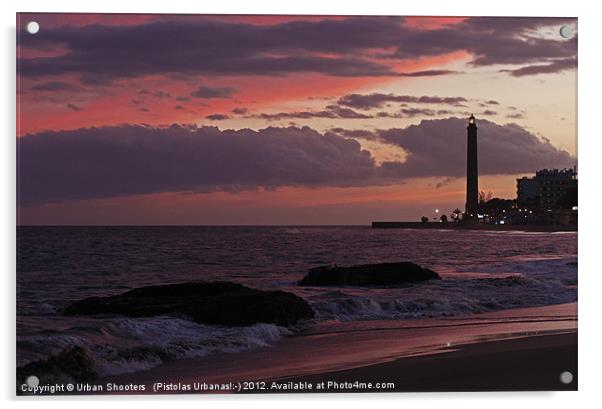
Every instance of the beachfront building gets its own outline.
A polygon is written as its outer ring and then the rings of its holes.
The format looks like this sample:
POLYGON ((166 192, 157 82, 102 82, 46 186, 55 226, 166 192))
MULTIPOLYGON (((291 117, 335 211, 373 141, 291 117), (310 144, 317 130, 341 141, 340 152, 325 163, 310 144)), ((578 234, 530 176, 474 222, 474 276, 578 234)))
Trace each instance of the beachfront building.
POLYGON ((532 177, 524 177, 517 180, 517 205, 525 207, 533 207, 538 205, 539 199, 539 182, 536 178, 532 177))
POLYGON ((530 178, 524 177, 517 180, 517 206, 529 208, 535 207, 546 210, 555 210, 569 207, 566 202, 571 200, 571 195, 574 195, 576 200, 577 184, 577 174, 575 169, 544 169, 536 172, 535 176, 530 178))

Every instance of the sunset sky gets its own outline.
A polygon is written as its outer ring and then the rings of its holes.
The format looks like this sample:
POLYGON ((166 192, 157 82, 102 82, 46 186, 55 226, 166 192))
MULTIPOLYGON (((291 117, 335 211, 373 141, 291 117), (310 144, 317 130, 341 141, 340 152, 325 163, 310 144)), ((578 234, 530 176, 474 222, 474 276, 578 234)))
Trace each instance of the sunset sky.
POLYGON ((414 220, 464 207, 467 116, 474 114, 478 122, 480 188, 502 198, 516 197, 516 178, 543 168, 573 167, 576 163, 576 119, 577 32, 576 19, 531 18, 127 15, 111 14, 19 14, 17 24, 18 84, 17 107, 19 224, 366 224, 373 220, 414 220), (28 21, 38 21, 41 29, 35 36, 24 31, 28 21), (567 24, 575 34, 564 39, 558 31, 567 24))

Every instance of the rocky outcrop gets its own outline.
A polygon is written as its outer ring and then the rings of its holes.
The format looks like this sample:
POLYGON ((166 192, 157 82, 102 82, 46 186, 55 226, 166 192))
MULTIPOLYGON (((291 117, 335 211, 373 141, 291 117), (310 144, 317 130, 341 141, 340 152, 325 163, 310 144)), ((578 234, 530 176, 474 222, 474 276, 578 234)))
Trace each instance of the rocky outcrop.
POLYGON ((96 378, 98 374, 94 368, 94 362, 84 349, 78 346, 74 346, 66 349, 57 354, 44 359, 32 362, 17 368, 17 384, 20 385, 26 382, 27 377, 34 375, 44 380, 43 384, 71 382, 85 382, 96 378))
POLYGON ((293 325, 301 320, 313 318, 314 312, 307 302, 294 294, 281 291, 264 291, 250 288, 235 283, 218 281, 161 285, 138 288, 115 296, 87 298, 73 303, 66 308, 65 315, 92 315, 103 314, 122 315, 132 317, 145 317, 169 314, 188 316, 196 322, 205 324, 235 326, 244 326, 259 323, 272 323, 283 326, 293 325))
POLYGON ((297 283, 302 286, 393 286, 435 279, 441 279, 439 275, 431 270, 410 262, 400 262, 396 263, 386 263, 359 265, 346 267, 338 266, 323 266, 310 269, 305 277, 297 283))

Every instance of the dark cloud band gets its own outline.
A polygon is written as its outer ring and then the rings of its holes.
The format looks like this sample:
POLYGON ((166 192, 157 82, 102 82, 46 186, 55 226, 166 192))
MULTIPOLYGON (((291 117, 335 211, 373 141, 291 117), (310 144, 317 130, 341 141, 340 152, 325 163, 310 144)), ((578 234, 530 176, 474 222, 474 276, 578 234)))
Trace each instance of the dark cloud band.
POLYGON ((18 37, 19 47, 46 49, 54 47, 66 50, 62 55, 49 57, 22 57, 18 60, 20 76, 38 76, 79 74, 82 81, 88 84, 106 84, 115 79, 157 74, 272 75, 313 72, 336 76, 427 76, 446 75, 454 72, 434 69, 410 73, 399 73, 394 68, 396 62, 445 55, 464 50, 472 56, 471 64, 475 66, 502 64, 529 65, 538 64, 554 66, 562 61, 576 57, 576 37, 570 40, 539 37, 532 34, 543 27, 575 22, 575 19, 540 18, 470 18, 454 26, 427 30, 408 25, 401 17, 354 17, 338 20, 296 21, 266 26, 213 20, 183 21, 172 22, 167 16, 162 20, 133 25, 115 26, 94 25, 79 27, 64 26, 41 30, 35 37, 21 31, 18 37))
POLYGON ((398 103, 438 104, 447 105, 458 107, 465 107, 464 103, 468 101, 465 97, 449 97, 427 96, 421 96, 401 95, 376 93, 370 94, 351 94, 341 97, 338 101, 339 105, 345 106, 357 109, 367 110, 375 108, 381 108, 387 103, 393 102, 398 103))
MULTIPOLYGON (((214 127, 174 126, 162 128, 129 125, 42 133, 24 136, 18 140, 19 205, 25 206, 72 200, 124 196, 162 192, 211 191, 234 191, 261 187, 274 188, 285 186, 363 186, 392 183, 419 177, 462 177, 465 170, 465 119, 449 118, 440 120, 425 120, 408 128, 373 131, 353 131, 338 129, 322 134, 307 127, 269 128, 258 130, 220 130, 214 127), (406 162, 386 162, 378 166, 370 153, 362 148, 355 138, 370 139, 403 148, 408 154, 406 162)), ((556 166, 572 166, 573 159, 567 152, 561 151, 517 125, 499 125, 481 119, 479 126, 480 174, 512 174, 535 171, 553 161, 556 166)))

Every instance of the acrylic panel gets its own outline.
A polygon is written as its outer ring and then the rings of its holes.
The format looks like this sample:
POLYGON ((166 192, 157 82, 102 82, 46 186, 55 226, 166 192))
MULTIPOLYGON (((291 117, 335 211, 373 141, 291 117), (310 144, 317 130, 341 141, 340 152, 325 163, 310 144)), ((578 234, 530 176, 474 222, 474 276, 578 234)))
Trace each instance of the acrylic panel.
POLYGON ((577 390, 577 18, 113 14, 21 13, 17 15, 17 341, 16 394, 21 395, 94 394, 407 392, 411 391, 577 390))

